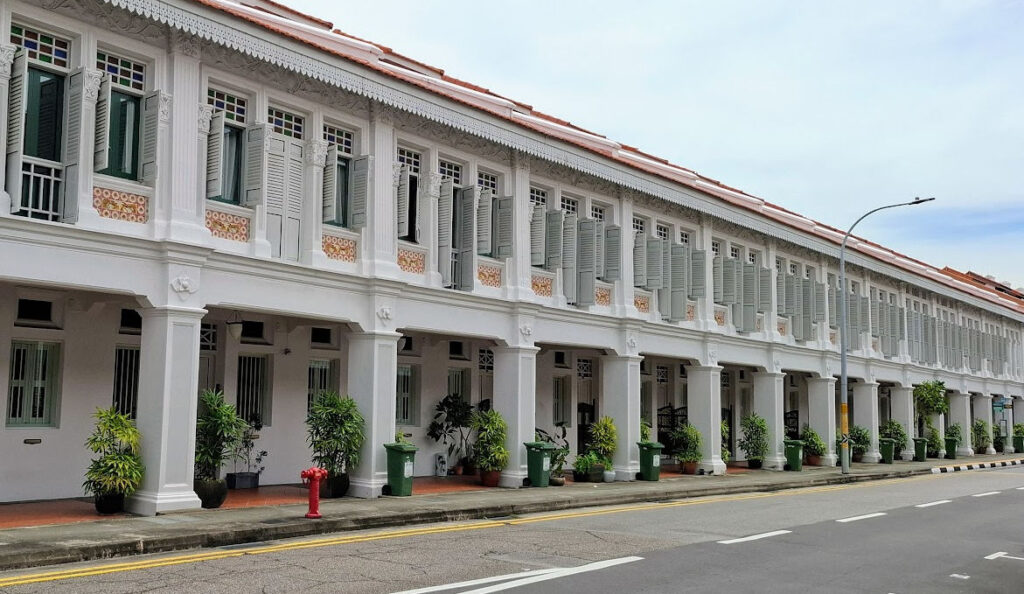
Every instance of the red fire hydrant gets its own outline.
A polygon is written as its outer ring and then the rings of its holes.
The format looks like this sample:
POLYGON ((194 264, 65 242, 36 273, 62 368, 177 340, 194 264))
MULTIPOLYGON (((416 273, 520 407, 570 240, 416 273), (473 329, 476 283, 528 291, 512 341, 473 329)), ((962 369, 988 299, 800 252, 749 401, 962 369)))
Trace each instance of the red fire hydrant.
POLYGON ((326 479, 328 474, 327 470, 317 467, 313 467, 301 472, 300 476, 304 484, 309 485, 309 493, 308 497, 309 505, 309 510, 305 517, 311 519, 319 519, 322 517, 319 511, 319 491, 320 481, 326 479))

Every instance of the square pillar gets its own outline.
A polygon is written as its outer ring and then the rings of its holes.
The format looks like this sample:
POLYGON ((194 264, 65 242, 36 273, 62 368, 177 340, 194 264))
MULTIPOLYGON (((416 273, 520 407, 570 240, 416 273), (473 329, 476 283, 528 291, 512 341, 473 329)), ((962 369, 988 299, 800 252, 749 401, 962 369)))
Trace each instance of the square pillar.
MULTIPOLYGON (((974 417, 986 421, 988 425, 988 437, 989 444, 986 448, 985 453, 990 455, 996 453, 993 444, 993 437, 992 424, 993 420, 992 399, 992 394, 979 394, 975 396, 974 409, 974 417)), ((967 434, 971 435, 969 428, 967 434)))
POLYGON ((808 390, 808 415, 810 427, 819 434, 826 446, 826 453, 821 459, 826 466, 834 466, 838 459, 835 449, 836 435, 835 385, 836 381, 834 377, 812 378, 807 378, 808 390))
POLYGON ((914 455, 914 442, 915 432, 913 394, 913 387, 894 386, 890 388, 891 418, 902 425, 908 437, 906 446, 902 452, 896 453, 904 460, 912 460, 914 455))
POLYGON ((1013 426, 1015 422, 1014 411, 1013 406, 1017 399, 1008 395, 1005 398, 1006 405, 1004 405, 1004 417, 1007 422, 1007 434, 1004 439, 1004 446, 1003 453, 1015 453, 1015 449, 1013 445, 1013 426))
POLYGON ((762 465, 765 469, 783 470, 785 465, 784 446, 783 441, 785 437, 784 406, 784 381, 785 374, 772 372, 756 372, 752 374, 753 380, 753 404, 754 412, 765 419, 768 427, 768 450, 762 465))
POLYGON ((717 474, 725 474, 726 466, 721 457, 721 366, 687 366, 686 370, 688 382, 687 393, 687 403, 688 421, 701 433, 703 445, 703 455, 699 467, 704 473, 717 474))
POLYGON ((539 349, 533 346, 493 347, 494 357, 494 409, 499 412, 508 425, 506 446, 510 455, 509 464, 501 474, 499 486, 513 488, 522 487, 527 476, 527 458, 524 443, 534 441, 536 425, 536 355, 539 349))
MULTIPOLYGON (((945 438, 945 415, 942 414, 931 415, 930 420, 932 425, 938 432, 940 445, 938 454, 940 458, 944 458, 946 454, 944 438, 945 438)), ((928 437, 927 433, 924 437, 928 437)))
POLYGON ((348 336, 348 395, 356 401, 357 406, 365 421, 365 439, 360 454, 360 464, 350 472, 350 494, 355 497, 366 498, 379 497, 387 480, 387 456, 382 444, 394 442, 396 430, 395 418, 397 365, 397 344, 400 334, 391 332, 368 332, 364 333, 353 333, 348 336))
POLYGON ((974 456, 974 450, 972 443, 971 395, 967 393, 953 392, 949 394, 950 424, 959 424, 961 428, 962 442, 956 449, 957 456, 974 456))
POLYGON ((199 343, 201 321, 206 312, 202 309, 176 307, 141 308, 142 323, 140 373, 136 424, 142 436, 141 451, 145 472, 140 489, 126 502, 126 508, 133 513, 144 515, 199 508, 201 504, 193 489, 195 454, 195 437, 198 395, 199 343))
POLYGON ((878 402, 878 382, 859 382, 851 384, 853 390, 854 412, 853 423, 867 429, 870 436, 869 446, 863 457, 863 462, 879 462, 881 458, 878 448, 879 407, 878 402))
POLYGON ((640 413, 640 363, 643 357, 626 355, 601 357, 601 406, 605 414, 613 419, 617 430, 617 446, 613 461, 617 481, 633 481, 639 470, 639 450, 635 443, 639 441, 640 413))

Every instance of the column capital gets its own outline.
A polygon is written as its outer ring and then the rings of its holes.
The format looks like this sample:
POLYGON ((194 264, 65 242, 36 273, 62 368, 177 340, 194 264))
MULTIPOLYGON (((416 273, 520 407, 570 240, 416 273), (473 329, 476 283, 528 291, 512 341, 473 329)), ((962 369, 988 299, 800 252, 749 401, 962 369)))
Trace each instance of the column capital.
POLYGON ((198 129, 201 134, 209 134, 211 125, 212 118, 214 113, 211 105, 204 103, 200 103, 198 109, 199 109, 198 116, 198 129))
POLYGON ((98 98, 98 95, 102 80, 102 73, 94 69, 84 70, 83 96, 87 103, 94 105, 98 98))
POLYGON ((724 369, 722 366, 712 365, 693 365, 692 366, 684 365, 687 375, 688 375, 692 372, 720 372, 724 369))
POLYGON ((492 352, 497 353, 527 353, 536 354, 541 350, 540 348, 532 345, 500 345, 498 346, 491 347, 492 352))
MULTIPOLYGON (((973 397, 981 399, 985 399, 990 400, 993 398, 993 394, 974 394, 973 397)), ((967 394, 970 395, 972 394, 967 394)))
POLYGON ((9 79, 11 75, 11 71, 15 54, 18 47, 12 44, 0 44, 0 79, 9 79))
POLYGON ((779 379, 784 378, 786 374, 782 372, 770 371, 754 371, 751 375, 756 378, 758 377, 765 378, 775 378, 779 379))
POLYGON ((206 309, 175 306, 167 305, 162 306, 144 307, 137 309, 142 317, 163 318, 175 317, 192 318, 200 320, 208 313, 206 309))
POLYGON ((825 377, 807 377, 806 380, 809 383, 838 383, 839 379, 831 376, 827 376, 825 377))
POLYGON ((622 355, 604 355, 599 358, 603 361, 619 361, 640 362, 645 358, 643 356, 636 354, 624 354, 622 355))

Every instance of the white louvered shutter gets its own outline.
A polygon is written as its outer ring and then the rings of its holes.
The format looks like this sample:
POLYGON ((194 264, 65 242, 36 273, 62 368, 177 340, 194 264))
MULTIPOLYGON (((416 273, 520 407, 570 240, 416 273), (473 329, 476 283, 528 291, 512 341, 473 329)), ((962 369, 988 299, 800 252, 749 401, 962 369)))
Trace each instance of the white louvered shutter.
POLYGON ((282 254, 282 241, 284 237, 285 204, 287 199, 289 168, 288 142, 284 136, 273 133, 267 136, 266 147, 266 185, 265 200, 267 224, 266 232, 268 242, 270 243, 272 256, 280 258, 282 254))
POLYGON ((661 239, 662 279, 662 286, 658 291, 658 302, 659 312, 664 319, 671 319, 671 309, 672 273, 672 255, 670 242, 666 239, 661 239))
POLYGON ((619 226, 611 225, 606 227, 604 234, 604 280, 610 282, 621 280, 622 248, 622 231, 619 226))
POLYGON ((64 158, 64 178, 61 191, 60 202, 61 221, 67 223, 77 222, 78 218, 80 163, 80 156, 85 73, 84 69, 78 69, 69 76, 68 95, 67 131, 65 135, 64 158))
POLYGON ((16 53, 9 82, 9 89, 7 123, 7 155, 5 187, 10 196, 10 208, 12 213, 18 212, 21 208, 22 202, 22 161, 24 142, 24 125, 27 106, 27 58, 24 49, 19 49, 16 53))
POLYGON ((547 270, 554 271, 562 266, 564 212, 559 210, 557 211, 548 211, 545 215, 545 231, 546 235, 545 240, 545 266, 547 270))
POLYGON ((773 288, 772 283, 772 270, 767 268, 758 267, 759 285, 759 290, 758 311, 767 314, 771 309, 771 300, 773 288))
POLYGON ((400 168, 396 199, 397 234, 400 238, 409 235, 409 203, 410 181, 410 172, 407 164, 402 164, 400 168))
POLYGON ((871 333, 875 336, 879 336, 880 316, 881 316, 880 307, 880 303, 876 298, 872 297, 869 304, 871 325, 871 333))
POLYGON ((737 289, 736 270, 737 261, 734 259, 725 259, 722 264, 722 276, 723 280, 722 285, 722 304, 732 305, 737 302, 736 287, 737 289))
POLYGON ((531 205, 530 216, 530 242, 531 266, 544 266, 545 262, 545 210, 543 205, 531 205))
POLYGON ((366 226, 368 193, 369 189, 372 184, 372 171, 373 155, 364 155, 352 160, 350 203, 350 226, 354 229, 360 229, 366 226))
POLYGON ((633 245, 633 283, 635 287, 644 288, 647 283, 647 251, 644 233, 635 231, 633 245))
POLYGON ((669 317, 673 320, 680 321, 686 319, 687 297, 689 286, 689 270, 690 262, 687 246, 680 244, 671 245, 671 267, 672 285, 669 296, 670 304, 669 308, 670 312, 669 317))
POLYGON ((796 302, 797 298, 796 294, 797 290, 797 279, 795 275, 789 274, 785 274, 785 295, 784 314, 788 316, 796 315, 796 302))
POLYGON ((107 169, 109 165, 109 142, 111 110, 112 108, 110 75, 104 73, 102 75, 96 103, 96 118, 94 134, 94 171, 100 171, 107 169))
POLYGON ((495 224, 496 233, 494 249, 494 253, 495 257, 501 259, 513 257, 514 234, 513 227, 514 205, 514 197, 503 197, 495 201, 496 210, 495 214, 496 226, 495 224))
MULTIPOLYGON (((206 198, 220 198, 223 194, 223 146, 225 130, 225 118, 223 112, 216 112, 211 119, 210 129, 207 138, 206 173, 206 198)), ((327 173, 325 169, 325 187, 327 173)))
POLYGON ((747 332, 754 332, 756 329, 756 314, 760 299, 759 295, 760 291, 760 280, 758 277, 758 270, 755 264, 745 263, 743 267, 742 308, 742 329, 747 332))
POLYGON ((715 255, 712 260, 713 302, 719 304, 723 303, 725 291, 724 272, 724 259, 719 255, 715 255))
POLYGON ((814 282, 814 292, 815 304, 814 321, 824 323, 826 320, 826 287, 824 283, 814 282))
POLYGON ((578 219, 576 214, 570 213, 564 216, 562 228, 562 255, 563 293, 569 303, 576 303, 577 295, 577 243, 578 219))
POLYGON ((859 333, 866 333, 869 331, 870 317, 870 303, 868 297, 864 296, 860 296, 860 328, 859 333))
POLYGON ((484 189, 480 193, 477 210, 477 253, 488 256, 492 254, 492 220, 493 192, 489 189, 484 189))
POLYGON ((437 266, 442 278, 442 285, 449 288, 453 283, 453 251, 452 244, 453 222, 454 188, 452 180, 447 178, 441 181, 438 205, 438 259, 437 266))
POLYGON ((605 221, 595 221, 595 276, 604 280, 605 274, 605 221))
POLYGON ((776 270, 776 315, 787 315, 787 276, 782 270, 776 270))
POLYGON ((459 210, 458 249, 458 270, 457 289, 470 292, 474 289, 477 270, 476 261, 476 215, 475 211, 478 200, 478 187, 474 185, 459 189, 460 196, 458 203, 459 210))
POLYGON ((342 196, 338 196, 337 185, 338 154, 337 145, 332 144, 328 149, 322 179, 322 220, 325 222, 333 222, 336 218, 338 201, 345 198, 342 196))
POLYGON ((305 144, 301 141, 291 139, 288 143, 288 174, 285 210, 285 231, 283 247, 283 258, 292 261, 298 261, 300 249, 303 205, 305 194, 305 144))
POLYGON ((258 124, 246 129, 245 134, 246 143, 245 152, 244 192, 241 203, 245 206, 252 207, 263 202, 264 198, 264 174, 266 167, 267 153, 268 127, 264 124, 258 124))
POLYGON ((834 328, 838 327, 839 308, 838 297, 838 290, 835 284, 836 281, 830 277, 827 291, 828 307, 828 322, 830 326, 834 328))
POLYGON ((804 309, 803 314, 803 327, 805 340, 811 340, 815 339, 813 322, 816 317, 816 308, 817 304, 814 293, 814 284, 811 279, 805 278, 802 281, 802 300, 804 309))
POLYGON ((690 297, 696 299, 706 297, 706 276, 707 254, 705 250, 694 250, 690 252, 690 268, 691 272, 690 279, 690 297))
POLYGON ((662 288, 663 278, 663 260, 661 252, 662 240, 655 237, 646 237, 646 266, 647 270, 645 287, 649 290, 658 289, 662 288))
POLYGON ((580 306, 589 306, 595 304, 596 278, 596 260, 598 251, 597 242, 599 222, 591 219, 584 219, 579 222, 577 264, 577 271, 578 277, 576 303, 580 306))
POLYGON ((847 292, 847 328, 845 329, 849 337, 848 344, 849 349, 852 350, 859 348, 860 341, 859 328, 859 309, 856 302, 856 296, 847 292))
POLYGON ((159 125, 160 91, 153 91, 144 96, 142 102, 142 110, 140 138, 140 178, 143 183, 152 186, 155 182, 158 174, 159 144, 159 125))

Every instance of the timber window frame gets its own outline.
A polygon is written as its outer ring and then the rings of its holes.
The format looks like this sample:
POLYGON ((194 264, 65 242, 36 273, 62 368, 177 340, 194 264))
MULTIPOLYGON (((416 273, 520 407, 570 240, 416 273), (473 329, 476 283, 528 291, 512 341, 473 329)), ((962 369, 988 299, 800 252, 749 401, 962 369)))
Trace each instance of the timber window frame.
POLYGON ((419 426, 420 390, 420 366, 400 363, 397 365, 396 388, 396 397, 395 420, 397 426, 419 426))
POLYGON ((367 204, 370 181, 372 158, 367 155, 356 157, 354 154, 356 134, 348 129, 325 123, 323 127, 323 139, 329 143, 323 172, 322 187, 322 220, 323 224, 354 230, 365 227, 367 219, 367 204))
POLYGON ((14 339, 11 343, 6 421, 6 428, 27 427, 56 427, 59 412, 62 362, 61 356, 62 344, 58 342, 14 339))
POLYGON ((264 353, 249 353, 245 352, 238 355, 237 362, 236 409, 239 417, 251 423, 257 414, 265 427, 270 425, 270 414, 272 402, 271 356, 264 353))
MULTIPOLYGON (((143 114, 144 104, 148 102, 146 88, 147 63, 128 57, 117 51, 109 51, 101 47, 97 50, 96 67, 103 75, 97 107, 96 147, 98 159, 96 173, 133 181, 140 181, 143 162, 142 152, 145 142, 155 143, 156 135, 143 127, 158 125, 152 114, 143 114), (143 140, 143 133, 153 134, 151 139, 143 140), (106 148, 106 156, 98 155, 103 149, 103 143, 106 148)), ((156 97, 149 109, 157 108, 160 99, 156 97)), ((155 153, 155 145, 148 149, 155 153)))
POLYGON ((126 415, 133 420, 137 418, 137 412, 140 371, 140 347, 136 345, 117 345, 115 349, 115 359, 112 398, 112 406, 118 413, 126 415))
POLYGON ((247 129, 249 122, 249 95, 229 89, 218 84, 210 84, 207 89, 207 102, 214 110, 207 139, 206 192, 206 199, 237 205, 245 204, 246 167, 249 162, 248 156, 247 129))
POLYGON ((421 164, 424 160, 424 151, 400 144, 397 149, 396 163, 397 167, 396 204, 397 231, 398 239, 412 243, 420 244, 420 199, 422 193, 420 183, 421 164))

